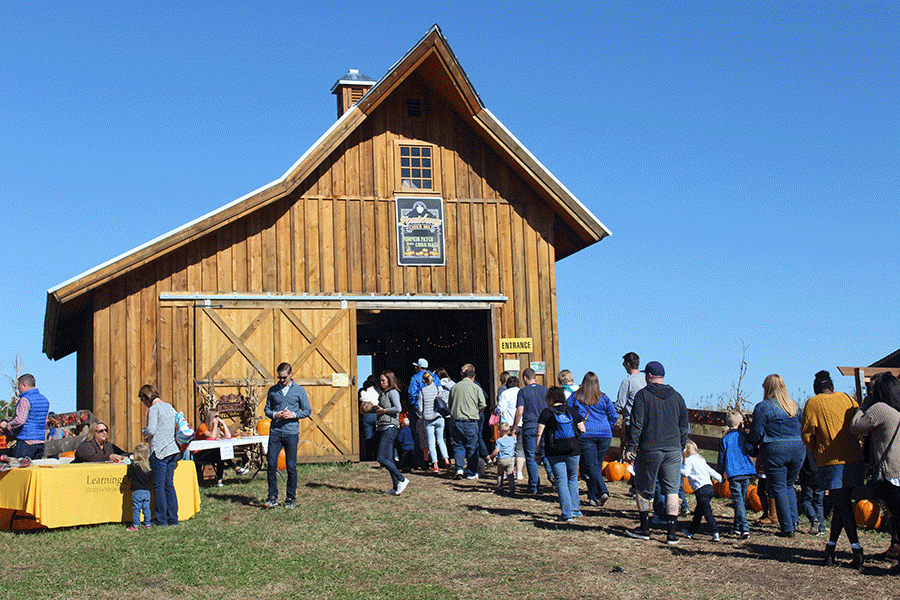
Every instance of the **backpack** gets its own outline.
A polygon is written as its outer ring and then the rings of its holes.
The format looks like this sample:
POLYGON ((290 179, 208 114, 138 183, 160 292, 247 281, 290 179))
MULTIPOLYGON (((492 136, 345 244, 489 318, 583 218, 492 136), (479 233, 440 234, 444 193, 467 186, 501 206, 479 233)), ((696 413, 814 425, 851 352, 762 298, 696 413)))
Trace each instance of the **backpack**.
POLYGON ((563 409, 560 411, 552 410, 556 425, 553 435, 553 448, 557 454, 569 454, 578 448, 578 441, 576 435, 574 424, 574 419, 567 409, 563 409))
POLYGON ((188 444, 193 440, 194 434, 194 430, 191 428, 186 419, 183 412, 180 411, 175 414, 175 438, 177 444, 188 444))

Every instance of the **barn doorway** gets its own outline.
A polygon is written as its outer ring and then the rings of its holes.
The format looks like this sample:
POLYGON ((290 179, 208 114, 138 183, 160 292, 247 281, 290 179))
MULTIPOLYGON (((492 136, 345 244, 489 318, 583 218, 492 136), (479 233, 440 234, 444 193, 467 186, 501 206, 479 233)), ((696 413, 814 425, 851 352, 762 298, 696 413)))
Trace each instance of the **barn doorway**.
MULTIPOLYGON (((475 364, 476 379, 482 386, 491 402, 496 388, 493 355, 493 326, 491 309, 357 309, 357 355, 371 357, 372 373, 379 373, 385 369, 393 370, 403 384, 407 385, 414 372, 413 363, 420 358, 426 358, 431 371, 443 366, 454 381, 460 380, 460 368, 467 363, 475 364)), ((359 372, 360 385, 370 373, 359 372)))

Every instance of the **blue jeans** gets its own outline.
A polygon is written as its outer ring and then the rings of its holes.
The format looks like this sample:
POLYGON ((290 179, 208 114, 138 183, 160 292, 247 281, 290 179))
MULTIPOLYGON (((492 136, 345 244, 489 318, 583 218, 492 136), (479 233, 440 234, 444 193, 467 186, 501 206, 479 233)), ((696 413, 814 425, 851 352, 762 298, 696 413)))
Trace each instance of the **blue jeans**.
POLYGON ((392 489, 397 489, 398 483, 406 479, 400 472, 394 460, 394 446, 399 430, 395 427, 389 427, 378 431, 378 441, 377 462, 389 472, 392 483, 392 489))
POLYGON ((418 427, 419 417, 415 409, 410 409, 407 414, 409 421, 414 444, 413 455, 413 466, 418 467, 423 463, 423 459, 422 444, 420 439, 418 427))
POLYGON ((45 444, 42 443, 38 444, 27 444, 23 441, 17 441, 14 451, 14 458, 23 458, 27 457, 33 460, 43 458, 45 444))
POLYGON ((769 492, 775 501, 780 530, 785 533, 793 532, 799 517, 794 483, 805 459, 806 451, 802 441, 775 441, 765 445, 762 451, 767 484, 769 492))
POLYGON ((711 502, 714 495, 713 486, 708 484, 701 487, 694 491, 696 502, 693 518, 688 530, 693 535, 698 531, 701 521, 705 517, 713 533, 718 533, 718 527, 711 506, 711 502))
POLYGON ((133 519, 132 525, 136 528, 141 524, 140 518, 143 510, 144 521, 144 525, 149 526, 151 519, 150 505, 151 495, 150 490, 132 490, 132 497, 133 519))
POLYGON ((747 476, 728 478, 731 493, 731 497, 734 504, 734 532, 739 533, 749 532, 749 524, 747 520, 746 503, 746 496, 750 485, 751 477, 747 476))
POLYGON ((819 531, 824 532, 824 501, 825 491, 817 486, 808 482, 805 485, 801 484, 801 497, 804 515, 808 518, 811 524, 818 520, 819 527, 819 531))
POLYGON ((374 460, 376 455, 377 442, 377 438, 375 429, 378 415, 374 413, 368 413, 360 417, 360 423, 362 434, 362 444, 360 460, 365 461, 374 460))
MULTIPOLYGON (((657 479, 652 506, 653 513, 662 520, 666 520, 666 497, 663 495, 659 479, 657 479)), ((689 507, 686 498, 686 494, 682 485, 678 487, 677 492, 679 496, 680 506, 680 510, 685 513, 689 512, 689 507)))
POLYGON ((155 499, 155 524, 161 526, 178 525, 178 503, 176 491, 174 485, 174 473, 181 453, 177 453, 161 459, 156 457, 155 453, 151 453, 150 458, 155 499))
POLYGON ((286 491, 286 502, 292 502, 296 499, 297 476, 297 453, 299 438, 299 433, 287 433, 279 429, 270 431, 267 452, 267 472, 268 494, 267 499, 277 500, 278 494, 278 487, 277 476, 279 455, 283 447, 285 453, 285 461, 287 474, 286 491))
POLYGON ((528 484, 530 493, 535 494, 539 492, 540 480, 539 468, 537 460, 544 461, 543 448, 539 455, 536 455, 537 427, 532 428, 522 429, 521 434, 523 438, 523 445, 525 457, 525 462, 529 480, 528 484))
POLYGON ((467 473, 477 473, 477 462, 478 458, 477 454, 478 444, 478 421, 466 421, 457 419, 454 422, 453 438, 455 443, 454 452, 454 456, 457 470, 462 469, 465 463, 467 473))
POLYGON ((438 458, 437 449, 440 448, 441 456, 446 459, 450 459, 444 438, 445 421, 443 417, 439 416, 432 420, 425 420, 425 428, 430 456, 431 463, 438 463, 438 458))
POLYGON ((587 488, 589 500, 599 500, 600 496, 604 494, 609 494, 602 471, 602 462, 605 457, 611 443, 611 438, 587 438, 580 438, 581 461, 584 465, 588 476, 588 484, 587 488))
POLYGON ((563 520, 568 520, 574 516, 574 512, 580 510, 580 504, 578 488, 578 475, 579 455, 548 455, 547 459, 554 475, 563 520))
POLYGON ((484 437, 485 429, 485 418, 483 410, 479 417, 478 422, 477 448, 478 456, 485 459, 489 454, 484 437))

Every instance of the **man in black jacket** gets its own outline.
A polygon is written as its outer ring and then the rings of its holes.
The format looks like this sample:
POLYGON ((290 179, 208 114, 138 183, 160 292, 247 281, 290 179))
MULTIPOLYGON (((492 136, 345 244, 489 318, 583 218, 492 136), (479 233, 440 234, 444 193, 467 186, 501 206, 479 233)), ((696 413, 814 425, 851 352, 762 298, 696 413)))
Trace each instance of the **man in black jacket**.
POLYGON ((658 477, 661 490, 666 499, 667 543, 677 545, 676 523, 679 510, 678 490, 681 485, 681 470, 682 454, 689 431, 687 410, 683 397, 671 387, 664 383, 665 370, 659 362, 654 361, 647 364, 644 371, 647 385, 635 395, 631 416, 628 443, 625 455, 626 460, 634 464, 636 500, 640 516, 640 527, 625 532, 631 537, 639 539, 649 539, 650 509, 656 483, 658 477))

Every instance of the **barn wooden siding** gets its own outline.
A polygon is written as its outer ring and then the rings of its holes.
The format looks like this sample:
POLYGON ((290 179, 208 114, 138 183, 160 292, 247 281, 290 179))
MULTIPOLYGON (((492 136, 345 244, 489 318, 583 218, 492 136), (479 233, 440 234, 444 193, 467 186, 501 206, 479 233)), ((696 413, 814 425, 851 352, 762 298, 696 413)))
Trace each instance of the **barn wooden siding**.
POLYGON ((503 370, 503 359, 514 355, 499 355, 499 337, 533 337, 534 353, 519 355, 523 370, 531 360, 547 361, 547 381, 554 381, 558 366, 554 238, 554 213, 467 124, 450 105, 413 75, 363 122, 321 166, 286 197, 211 231, 201 232, 176 249, 93 291, 93 317, 78 359, 78 403, 110 423, 116 443, 131 447, 138 442, 146 411, 137 401, 137 389, 149 381, 178 409, 196 419, 194 335, 194 308, 158 300, 162 292, 376 293, 449 294, 473 293, 507 295, 509 301, 495 305, 495 334, 493 355, 497 357, 496 372, 503 370), (446 267, 401 267, 397 265, 394 196, 408 191, 395 188, 394 148, 396 140, 413 140, 435 144, 440 165, 440 193, 445 201, 446 267), (405 97, 414 95, 426 98, 426 119, 407 119, 405 97))

